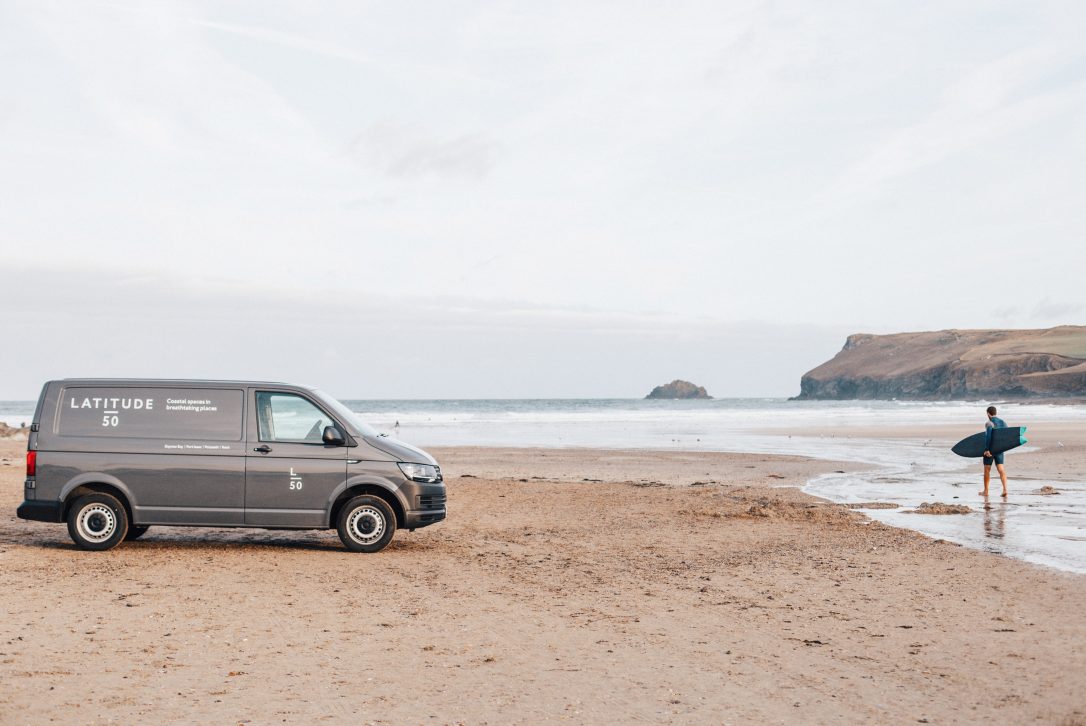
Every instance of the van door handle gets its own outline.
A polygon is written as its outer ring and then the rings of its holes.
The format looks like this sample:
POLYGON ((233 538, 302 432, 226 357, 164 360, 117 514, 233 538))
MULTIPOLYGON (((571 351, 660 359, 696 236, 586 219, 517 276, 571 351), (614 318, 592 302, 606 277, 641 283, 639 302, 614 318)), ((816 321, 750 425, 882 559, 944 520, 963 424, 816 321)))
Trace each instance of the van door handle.
POLYGON ((253 449, 254 452, 258 452, 264 454, 270 453, 272 451, 271 447, 266 445, 262 445, 253 449))

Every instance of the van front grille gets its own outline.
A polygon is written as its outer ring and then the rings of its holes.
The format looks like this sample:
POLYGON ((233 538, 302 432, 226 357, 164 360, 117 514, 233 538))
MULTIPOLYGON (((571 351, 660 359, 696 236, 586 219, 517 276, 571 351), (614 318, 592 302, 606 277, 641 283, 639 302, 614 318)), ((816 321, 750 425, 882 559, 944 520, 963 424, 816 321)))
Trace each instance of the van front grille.
POLYGON ((421 495, 419 498, 419 508, 424 510, 433 509, 444 509, 446 505, 446 495, 421 495))

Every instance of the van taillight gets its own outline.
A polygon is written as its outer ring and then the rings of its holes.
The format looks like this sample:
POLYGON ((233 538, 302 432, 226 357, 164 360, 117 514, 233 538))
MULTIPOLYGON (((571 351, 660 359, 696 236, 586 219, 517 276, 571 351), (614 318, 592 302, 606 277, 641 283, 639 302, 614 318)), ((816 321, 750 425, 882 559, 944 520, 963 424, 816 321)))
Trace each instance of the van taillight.
POLYGON ((26 477, 36 477, 36 451, 28 451, 26 459, 26 477))

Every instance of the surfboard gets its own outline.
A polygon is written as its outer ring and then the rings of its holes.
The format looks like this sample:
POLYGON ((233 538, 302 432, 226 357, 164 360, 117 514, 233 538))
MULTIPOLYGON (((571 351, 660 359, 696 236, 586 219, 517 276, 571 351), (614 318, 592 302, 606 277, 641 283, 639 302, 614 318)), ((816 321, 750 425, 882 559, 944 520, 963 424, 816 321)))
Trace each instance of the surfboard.
MULTIPOLYGON (((1025 433, 1027 427, 1006 427, 994 429, 990 450, 992 454, 1003 453, 1026 443, 1025 433)), ((984 457, 986 433, 982 432, 968 437, 960 441, 951 448, 952 452, 962 457, 971 458, 984 457)))

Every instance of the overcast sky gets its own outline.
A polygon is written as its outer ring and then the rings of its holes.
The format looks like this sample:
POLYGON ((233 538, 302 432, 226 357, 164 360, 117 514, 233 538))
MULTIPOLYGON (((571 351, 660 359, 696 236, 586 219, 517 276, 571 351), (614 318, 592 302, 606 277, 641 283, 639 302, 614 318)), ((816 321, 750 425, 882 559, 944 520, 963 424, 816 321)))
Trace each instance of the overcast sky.
POLYGON ((343 397, 637 396, 673 377, 691 378, 717 395, 795 395, 801 374, 839 350, 847 333, 964 327, 1036 327, 1086 321, 1086 3, 1056 2, 361 3, 255 2, 35 2, 0 2, 0 287, 4 292, 0 398, 32 398, 49 376, 114 375, 284 378, 315 383, 343 397))

